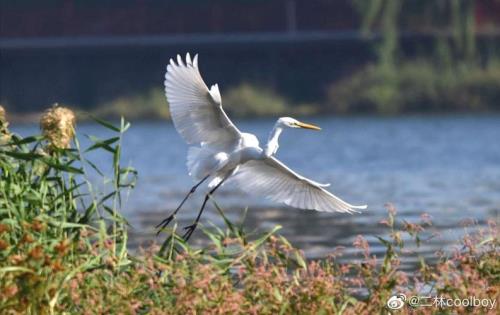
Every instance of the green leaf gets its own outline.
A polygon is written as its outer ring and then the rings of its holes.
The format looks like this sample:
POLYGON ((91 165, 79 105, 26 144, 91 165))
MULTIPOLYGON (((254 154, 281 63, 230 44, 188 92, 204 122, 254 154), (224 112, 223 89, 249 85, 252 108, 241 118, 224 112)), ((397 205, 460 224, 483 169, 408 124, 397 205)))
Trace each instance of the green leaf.
POLYGON ((307 265, 301 254, 297 251, 295 253, 295 258, 298 265, 302 268, 306 270, 307 270, 307 265))
POLYGON ((104 204, 106 201, 115 195, 116 195, 116 193, 118 192, 114 191, 110 193, 105 196, 99 201, 98 205, 104 204))
POLYGON ((224 213, 224 212, 219 206, 214 199, 210 196, 214 205, 216 209, 219 213, 223 219, 224 222, 233 235, 236 235, 236 230, 234 224, 228 219, 224 213))
POLYGON ((115 150, 110 146, 121 139, 118 137, 114 137, 106 140, 100 140, 94 141, 95 143, 91 146, 85 150, 85 152, 89 152, 100 148, 103 148, 113 153, 115 150))
POLYGON ((377 236, 374 236, 386 247, 387 247, 391 245, 391 243, 385 239, 381 237, 377 236))
POLYGON ((121 120, 121 124, 120 122, 121 127, 120 130, 121 128, 120 132, 123 133, 127 131, 130 127, 131 125, 129 121, 128 123, 122 115, 121 120))
MULTIPOLYGON (((97 229, 89 225, 85 224, 74 223, 68 222, 61 222, 56 224, 63 229, 76 228, 86 228, 97 231, 97 229)), ((52 221, 51 223, 53 223, 52 221)))
POLYGON ((120 174, 127 174, 131 173, 132 174, 137 175, 138 173, 136 169, 132 167, 127 167, 125 168, 121 168, 120 170, 120 174))
POLYGON ((24 153, 26 152, 19 152, 5 151, 7 152, 3 152, 7 155, 14 158, 27 161, 33 161, 31 160, 42 158, 43 156, 39 154, 32 152, 24 153))
POLYGON ((40 135, 38 136, 31 136, 23 138, 13 137, 12 139, 12 143, 16 145, 21 145, 36 142, 43 140, 44 138, 44 137, 40 135))
POLYGON ((99 175, 103 177, 105 176, 94 163, 87 159, 84 159, 84 160, 87 164, 91 166, 91 168, 95 170, 99 175))
POLYGON ((255 249, 261 246, 265 241, 279 230, 283 227, 280 225, 276 225, 271 231, 267 233, 259 239, 256 240, 253 244, 253 249, 255 249))
POLYGON ((10 266, 8 267, 6 267, 0 268, 0 274, 10 272, 21 272, 36 273, 32 270, 24 267, 10 266))
POLYGON ((107 128, 116 132, 120 132, 120 128, 116 127, 110 123, 100 119, 94 116, 92 116, 90 117, 98 123, 107 128))
POLYGON ((60 164, 58 160, 51 158, 44 158, 43 161, 48 165, 55 169, 66 172, 70 173, 79 174, 84 174, 83 170, 81 168, 77 168, 73 167, 68 164, 60 164))

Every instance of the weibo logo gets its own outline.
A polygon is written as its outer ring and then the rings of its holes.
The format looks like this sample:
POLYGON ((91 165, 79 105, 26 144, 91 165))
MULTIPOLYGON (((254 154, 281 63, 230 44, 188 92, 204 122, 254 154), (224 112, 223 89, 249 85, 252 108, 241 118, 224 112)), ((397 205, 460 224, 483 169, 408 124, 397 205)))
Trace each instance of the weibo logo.
POLYGON ((392 296, 387 302, 387 306, 389 309, 396 310, 401 309, 404 305, 406 300, 406 296, 403 294, 399 294, 392 296))

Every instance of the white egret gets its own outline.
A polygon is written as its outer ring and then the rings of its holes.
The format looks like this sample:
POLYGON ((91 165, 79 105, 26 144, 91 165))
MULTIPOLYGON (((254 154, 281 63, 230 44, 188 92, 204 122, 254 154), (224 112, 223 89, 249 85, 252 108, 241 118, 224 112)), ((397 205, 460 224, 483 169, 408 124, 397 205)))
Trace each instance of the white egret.
POLYGON ((318 210, 316 211, 351 213, 367 207, 365 206, 354 206, 338 198, 325 189, 328 184, 321 184, 298 174, 279 161, 275 156, 279 146, 278 140, 284 128, 302 128, 314 130, 321 130, 316 126, 304 123, 289 117, 282 117, 277 120, 265 146, 261 148, 255 135, 242 132, 232 123, 222 108, 221 96, 217 84, 208 89, 199 72, 197 54, 192 60, 188 52, 185 62, 178 54, 176 63, 171 58, 165 76, 165 90, 175 128, 188 144, 192 146, 188 149, 187 166, 190 176, 199 181, 188 193, 177 209, 157 226, 159 232, 170 223, 187 199, 204 182, 209 179, 208 187, 209 191, 206 195, 201 208, 193 224, 185 228, 187 230, 184 237, 187 241, 196 227, 209 198, 224 182, 230 178, 231 183, 249 193, 254 193, 296 208, 318 210))

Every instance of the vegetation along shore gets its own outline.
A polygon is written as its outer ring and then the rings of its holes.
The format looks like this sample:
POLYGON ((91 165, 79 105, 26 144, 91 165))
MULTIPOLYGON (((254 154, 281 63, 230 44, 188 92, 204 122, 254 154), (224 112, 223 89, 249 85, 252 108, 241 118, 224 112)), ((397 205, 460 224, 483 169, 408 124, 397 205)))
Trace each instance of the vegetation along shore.
MULTIPOLYGON (((387 217, 379 223, 387 227, 388 237, 378 239, 386 250, 383 256, 373 255, 364 235, 359 235, 352 244, 358 250, 358 259, 347 263, 337 260, 343 251, 340 247, 322 260, 307 260, 302 253, 279 234, 279 225, 261 234, 246 232, 243 222, 237 224, 229 221, 221 209, 217 207, 225 223, 224 227, 203 228, 210 243, 201 248, 186 244, 176 233, 176 227, 169 231, 167 241, 132 254, 127 249, 129 224, 121 214, 123 195, 135 185, 137 172, 132 167, 123 167, 120 163, 121 141, 130 124, 123 119, 117 126, 98 120, 101 125, 115 134, 109 139, 90 138, 92 142, 87 148, 81 147, 73 133, 77 131, 74 114, 63 107, 53 107, 46 111, 41 122, 42 134, 24 137, 11 133, 2 108, 0 116, 0 314, 307 314, 374 314, 388 311, 387 302, 394 294, 439 296, 448 299, 465 299, 472 296, 478 299, 499 300, 500 262, 496 221, 492 220, 484 228, 472 229, 450 250, 436 253, 435 262, 429 263, 423 257, 413 273, 404 272, 400 267, 402 257, 410 251, 417 251, 429 238, 425 231, 432 223, 429 216, 424 214, 414 222, 398 220, 395 209, 389 205, 387 217), (101 149, 109 154, 112 165, 110 174, 105 174, 88 159, 88 152, 101 149), (89 179, 90 174, 106 178, 106 187, 99 187, 89 179)), ((405 304, 399 312, 403 314, 460 313, 496 314, 496 308, 467 306, 451 307, 442 306, 413 308, 405 304)))

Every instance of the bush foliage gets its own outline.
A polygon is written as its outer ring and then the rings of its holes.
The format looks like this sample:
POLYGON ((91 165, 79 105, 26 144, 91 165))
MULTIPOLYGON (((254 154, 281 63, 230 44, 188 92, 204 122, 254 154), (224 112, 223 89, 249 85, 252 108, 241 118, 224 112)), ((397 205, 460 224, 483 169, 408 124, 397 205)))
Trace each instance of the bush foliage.
MULTIPOLYGON (((408 250, 425 242, 424 235, 431 222, 425 214, 418 222, 397 221, 394 208, 389 207, 388 217, 380 223, 387 226, 388 237, 378 239, 386 249, 383 258, 373 255, 366 239, 359 235, 353 245, 358 249, 359 257, 355 261, 343 262, 341 248, 322 260, 307 260, 302 253, 277 233, 279 226, 262 234, 246 233, 243 222, 235 225, 218 209, 226 225, 203 230, 210 244, 200 249, 190 246, 177 236, 175 225, 162 246, 153 246, 134 255, 127 251, 127 223, 120 213, 122 193, 134 186, 136 171, 120 166, 121 138, 129 125, 123 120, 118 127, 101 121, 102 126, 117 134, 109 139, 90 138, 91 144, 84 150, 75 138, 71 146, 54 147, 43 136, 21 137, 14 135, 0 146, 0 314, 370 314, 387 312, 386 302, 394 293, 436 295, 454 298, 474 297, 496 299, 499 295, 500 267, 497 228, 494 222, 474 233, 466 235, 454 250, 436 255, 436 263, 429 264, 422 258, 414 273, 405 272, 401 267, 401 260, 408 250), (110 154, 113 162, 111 174, 103 174, 88 158, 88 151, 103 150, 110 154), (98 189, 91 182, 88 174, 92 171, 103 176, 107 185, 98 189)), ((496 313, 496 309, 472 308, 431 309, 406 306, 398 312, 429 314, 438 311, 442 313, 496 313)))
POLYGON ((393 114, 412 112, 476 112, 500 109, 497 101, 500 97, 500 64, 492 62, 488 67, 483 68, 476 65, 466 65, 450 68, 439 67, 427 61, 419 60, 402 62, 396 69, 374 65, 368 66, 353 75, 330 86, 327 99, 328 108, 325 110, 341 113, 366 112, 370 113, 393 114))
MULTIPOLYGON (((224 94, 222 99, 224 108, 231 117, 260 117, 299 114, 297 115, 314 114, 317 110, 314 105, 302 104, 291 104, 281 95, 272 89, 246 83, 230 88, 226 91, 220 91, 224 94)), ((132 119, 148 119, 169 118, 170 115, 163 90, 159 88, 154 88, 145 93, 121 97, 105 103, 100 106, 93 111, 93 115, 103 118, 118 118, 122 116, 126 116, 132 119)))
MULTIPOLYGON (((466 63, 450 66, 435 64, 425 59, 418 60, 406 60, 393 67, 376 64, 369 64, 345 78, 330 84, 327 88, 325 97, 319 96, 317 104, 300 104, 288 99, 274 89, 245 83, 222 91, 223 106, 231 117, 254 117, 302 115, 321 113, 351 114, 362 113, 382 114, 466 112, 500 111, 500 106, 497 100, 500 99, 500 62, 493 60, 483 67, 474 63, 466 63)), ((168 118, 169 114, 163 91, 159 89, 154 89, 144 94, 120 98, 104 104, 93 112, 97 117, 114 118, 124 115, 131 118, 168 118)))

